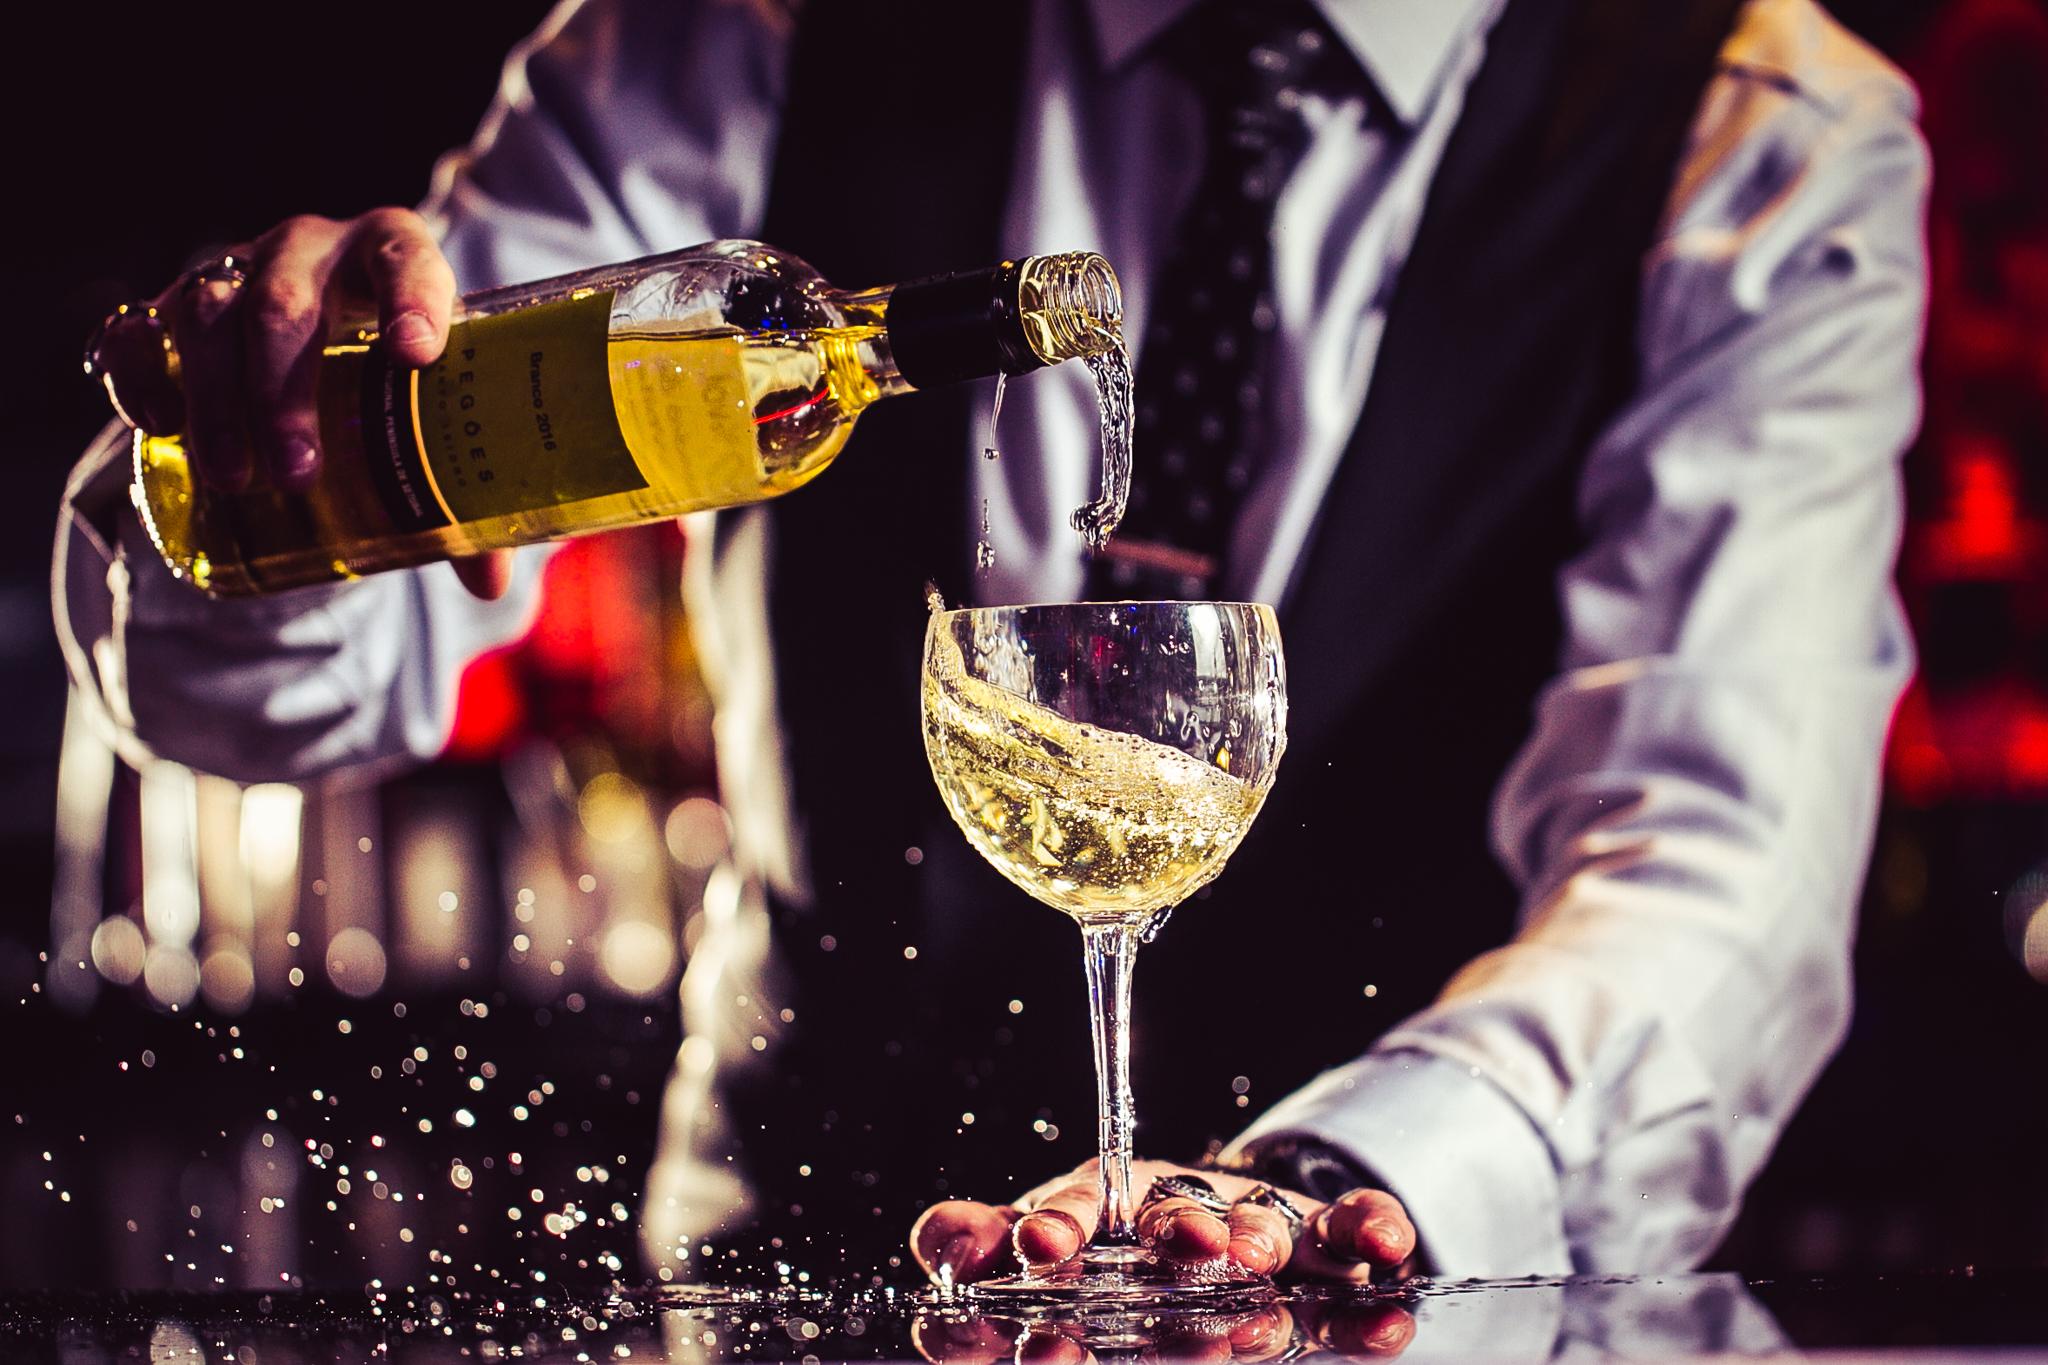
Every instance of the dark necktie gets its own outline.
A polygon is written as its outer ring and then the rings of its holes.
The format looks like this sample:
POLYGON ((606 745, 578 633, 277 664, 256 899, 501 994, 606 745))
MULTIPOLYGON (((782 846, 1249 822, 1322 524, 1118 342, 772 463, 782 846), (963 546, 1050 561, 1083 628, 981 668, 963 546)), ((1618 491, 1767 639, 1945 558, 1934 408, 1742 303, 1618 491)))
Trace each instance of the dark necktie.
POLYGON ((1237 507, 1257 472, 1264 426, 1264 386, 1276 317, 1272 293, 1272 205, 1308 146, 1300 109, 1305 94, 1327 90, 1356 75, 1357 67, 1307 0, 1207 0, 1167 36, 1169 55, 1201 96, 1204 127, 1204 169, 1152 288, 1150 315, 1138 360, 1133 482, 1129 509, 1115 540, 1091 564, 1087 587, 1092 599, 1207 598, 1218 590, 1237 507))

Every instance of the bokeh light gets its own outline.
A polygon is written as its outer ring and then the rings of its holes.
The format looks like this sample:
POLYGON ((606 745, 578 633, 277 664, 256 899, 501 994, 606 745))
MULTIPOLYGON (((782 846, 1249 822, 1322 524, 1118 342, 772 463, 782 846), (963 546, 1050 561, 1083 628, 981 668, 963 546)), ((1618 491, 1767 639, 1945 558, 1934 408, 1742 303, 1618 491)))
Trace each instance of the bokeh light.
POLYGON ((2004 930, 2009 947, 2021 964, 2036 981, 2048 985, 2048 865, 2031 870, 2016 881, 2004 898, 2004 930))
POLYGON ((345 994, 359 998, 371 996, 382 986, 386 973, 386 956, 382 946, 373 934, 361 927, 349 927, 336 934, 328 948, 326 967, 329 978, 336 988, 345 994))
POLYGON ((614 924, 605 933, 600 956, 600 964, 605 974, 617 988, 628 995, 644 998, 657 994, 668 984, 675 964, 675 948, 668 935, 656 926, 643 921, 629 920, 614 924))
POLYGON ((101 921, 91 935, 90 954, 93 965, 106 980, 117 985, 130 986, 141 977, 146 946, 141 928, 131 918, 116 915, 101 921))

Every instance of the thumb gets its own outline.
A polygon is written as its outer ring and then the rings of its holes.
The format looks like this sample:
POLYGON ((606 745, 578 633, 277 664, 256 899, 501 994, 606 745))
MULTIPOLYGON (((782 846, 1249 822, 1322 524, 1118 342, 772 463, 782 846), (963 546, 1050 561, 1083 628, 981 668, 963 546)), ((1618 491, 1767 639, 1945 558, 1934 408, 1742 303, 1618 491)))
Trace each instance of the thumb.
POLYGON ((491 550, 476 555, 457 557, 451 561, 457 576, 470 593, 481 600, 494 601, 503 597, 510 588, 513 574, 512 553, 506 550, 491 550))

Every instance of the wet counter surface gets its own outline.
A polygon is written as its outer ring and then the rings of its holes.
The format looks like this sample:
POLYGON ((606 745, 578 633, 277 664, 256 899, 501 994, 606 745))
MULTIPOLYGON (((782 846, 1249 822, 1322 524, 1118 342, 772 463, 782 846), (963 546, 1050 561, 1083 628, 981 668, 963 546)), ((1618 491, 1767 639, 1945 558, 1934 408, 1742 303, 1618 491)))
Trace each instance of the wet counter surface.
POLYGON ((1661 1359, 1810 1352, 2048 1359, 2048 1270, 1962 1272, 1747 1281, 1733 1274, 1414 1284, 1372 1292, 1296 1293, 1227 1311, 1126 1313, 1096 1317, 993 1315, 913 1289, 870 1290, 854 1295, 762 1293, 686 1287, 581 1297, 540 1288, 496 1299, 372 1289, 358 1294, 0 1295, 0 1361, 17 1362, 285 1365, 364 1361, 779 1361, 884 1360, 1078 1362, 1093 1359, 1273 1361, 1305 1357, 1435 1360, 1661 1359))

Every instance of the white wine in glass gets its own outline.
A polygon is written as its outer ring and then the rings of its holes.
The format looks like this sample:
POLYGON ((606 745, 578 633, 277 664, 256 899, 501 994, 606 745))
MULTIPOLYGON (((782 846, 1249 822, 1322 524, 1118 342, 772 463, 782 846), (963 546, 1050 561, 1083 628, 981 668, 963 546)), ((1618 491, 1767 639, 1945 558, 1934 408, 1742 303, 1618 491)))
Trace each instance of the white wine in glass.
POLYGON ((1160 1264, 1135 1235, 1129 1173, 1133 1119, 1128 1060, 1130 978, 1136 950, 1170 910, 1216 876, 1251 825, 1273 781, 1285 743, 1285 676, 1277 623, 1269 606, 1236 603, 1154 602, 1038 605, 934 612, 927 628, 921 706, 927 757, 950 812, 974 847, 1002 874, 1034 897, 1073 916, 1083 930, 1100 1107, 1102 1210, 1095 1238, 1076 1261, 1049 1274, 1028 1273, 971 1287, 971 1292, 1116 1303, 1238 1293, 1264 1284, 1225 1265, 1190 1270, 1160 1264))

